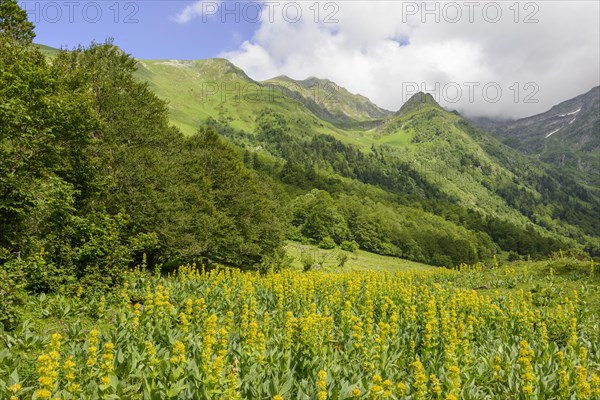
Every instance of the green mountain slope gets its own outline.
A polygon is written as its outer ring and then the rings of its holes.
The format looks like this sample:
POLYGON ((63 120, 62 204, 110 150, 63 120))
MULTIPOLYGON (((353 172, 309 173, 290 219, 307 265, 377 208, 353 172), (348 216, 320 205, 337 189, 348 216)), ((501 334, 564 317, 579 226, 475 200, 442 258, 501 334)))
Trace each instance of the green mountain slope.
POLYGON ((53 57, 57 55, 60 51, 61 50, 52 47, 41 44, 35 44, 35 45, 41 52, 43 54, 47 57, 53 57))
POLYGON ((341 133, 333 125, 319 118, 298 100, 296 95, 287 92, 276 85, 257 82, 248 77, 243 71, 224 59, 212 59, 195 61, 159 60, 140 60, 137 74, 140 79, 149 82, 151 88, 161 97, 169 101, 171 114, 171 121, 186 134, 191 134, 197 131, 199 125, 209 118, 228 123, 234 128, 252 132, 255 127, 255 118, 259 111, 267 106, 290 117, 293 124, 299 128, 306 127, 319 132, 326 132, 333 135, 341 133))
POLYGON ((540 160, 571 172, 587 184, 596 187, 600 186, 600 87, 595 87, 586 93, 556 105, 546 112, 514 121, 496 121, 474 120, 504 143, 526 154, 534 156, 540 160))
POLYGON ((344 88, 327 79, 320 79, 313 77, 303 80, 294 80, 286 76, 280 76, 264 81, 263 83, 277 88, 290 97, 298 100, 320 118, 342 127, 361 126, 369 126, 368 122, 373 122, 391 115, 391 112, 378 107, 367 98, 359 94, 353 94, 344 88))
MULTIPOLYGON (((570 226, 585 226, 567 211, 574 207, 584 213, 578 216, 597 217, 594 207, 598 204, 595 197, 583 187, 554 170, 545 168, 543 164, 524 157, 514 150, 502 145, 487 134, 471 125, 461 117, 440 108, 431 97, 417 94, 393 117, 386 120, 377 130, 380 135, 378 142, 391 144, 405 153, 403 158, 410 159, 421 173, 434 180, 439 189, 467 208, 477 210, 483 214, 506 218, 525 223, 532 222, 563 234, 578 236, 570 226)), ((589 234, 597 235, 598 227, 587 224, 584 228, 589 234)))
POLYGON ((334 83, 313 78, 301 82, 279 77, 262 82, 254 82, 244 72, 227 61, 218 59, 198 61, 139 61, 138 77, 147 81, 160 97, 168 100, 172 122, 190 135, 201 124, 209 124, 243 151, 246 164, 284 184, 297 203, 292 207, 297 234, 318 242, 330 236, 336 241, 355 240, 367 250, 431 262, 435 254, 441 255, 433 263, 454 262, 469 256, 454 254, 445 259, 449 246, 442 238, 466 238, 467 253, 476 259, 495 252, 494 247, 523 254, 538 254, 578 244, 595 250, 599 232, 593 221, 598 220, 598 199, 587 189, 511 149, 457 115, 440 108, 430 95, 418 93, 393 115, 378 108, 366 99, 341 89, 336 91, 339 101, 329 104, 314 94, 314 88, 334 83), (331 195, 331 213, 339 212, 341 224, 329 219, 317 230, 308 229, 310 209, 328 198, 310 190, 323 190, 331 195), (442 248, 429 249, 427 242, 433 240, 442 248), (359 210, 353 214, 346 204, 354 204, 359 210), (287 84, 297 89, 294 93, 284 90, 287 84), (361 205, 353 201, 363 197, 361 205))

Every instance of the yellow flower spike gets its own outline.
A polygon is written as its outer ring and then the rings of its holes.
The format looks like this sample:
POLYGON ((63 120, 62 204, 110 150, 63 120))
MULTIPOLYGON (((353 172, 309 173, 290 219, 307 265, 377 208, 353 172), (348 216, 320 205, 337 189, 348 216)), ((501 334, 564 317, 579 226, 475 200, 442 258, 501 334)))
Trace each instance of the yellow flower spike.
POLYGON ((418 357, 412 364, 414 371, 414 381, 413 385, 414 389, 414 399, 425 399, 427 391, 427 377, 423 366, 418 357))
POLYGON ((590 384, 592 393, 592 396, 599 398, 600 398, 600 377, 598 374, 594 373, 592 376, 590 384))
POLYGON ((527 341, 524 340, 520 342, 519 356, 518 361, 521 367, 522 391, 527 397, 532 396, 535 390, 534 385, 535 379, 536 379, 533 373, 532 361, 534 356, 533 350, 531 350, 527 341))
POLYGON ((193 312, 193 305, 194 303, 192 299, 190 298, 188 298, 185 303, 185 311, 186 315, 188 318, 192 316, 193 312))
POLYGON ((22 387, 21 384, 17 383, 16 383, 12 385, 8 388, 8 389, 10 393, 16 394, 21 391, 22 387))
POLYGON ((455 365, 451 365, 448 369, 448 374, 450 382, 450 390, 449 388, 450 393, 449 394, 458 396, 460 393, 461 386, 460 373, 460 369, 459 367, 455 365))
POLYGON ((493 381, 497 382, 501 382, 502 380, 502 371, 501 360, 499 356, 495 356, 493 359, 492 367, 493 371, 493 381))
POLYGON ((592 394, 591 390, 591 386, 588 380, 587 369, 582 366, 576 366, 577 380, 577 392, 578 398, 583 399, 590 399, 592 394))
POLYGON ((265 361, 264 360, 264 358, 263 353, 264 353, 266 349, 265 345, 266 343, 266 339, 263 333, 259 332, 257 336, 256 345, 256 350, 258 354, 257 358, 259 362, 265 361))
POLYGON ((57 379, 59 374, 58 371, 60 366, 59 362, 60 356, 59 350, 61 345, 60 341, 62 337, 59 333, 51 334, 51 340, 48 346, 50 350, 45 354, 43 354, 37 358, 39 376, 37 381, 40 385, 40 389, 37 390, 35 394, 38 398, 47 398, 51 397, 52 393, 55 389, 57 379))
POLYGON ((52 387, 54 383, 54 380, 49 376, 42 376, 38 378, 38 382, 44 387, 52 387))
POLYGON ((46 389, 40 389, 35 392, 34 397, 38 399, 47 399, 51 397, 52 395, 51 391, 50 391, 46 389))
POLYGON ((96 329, 92 329, 89 334, 89 340, 88 338, 89 343, 93 344, 97 344, 98 342, 99 331, 96 329))
POLYGON ((62 337, 59 333, 54 333, 53 335, 52 333, 50 347, 56 350, 58 350, 60 347, 60 341, 62 337))
POLYGON ((579 350, 578 357, 580 361, 581 364, 585 365, 585 364, 587 360, 587 350, 585 347, 581 346, 579 350))
POLYGON ((185 312, 181 312, 178 317, 181 326, 181 330, 186 334, 189 332, 190 322, 185 312))
POLYGON ((317 375, 316 387, 317 389, 317 399, 320 400, 327 400, 327 390, 326 386, 327 372, 323 370, 320 370, 317 375))
POLYGON ((379 384, 382 383, 382 379, 380 375, 379 374, 375 374, 372 378, 372 382, 375 384, 379 384))
POLYGON ((229 368, 227 373, 225 385, 226 385, 225 394, 224 398, 230 400, 241 400, 241 396, 238 389, 239 385, 238 377, 239 369, 239 363, 236 357, 233 364, 229 368))
POLYGON ((219 354, 214 360, 211 366, 211 369, 209 377, 209 381, 215 388, 219 388, 219 383, 223 369, 225 364, 224 360, 225 356, 224 354, 219 354))
POLYGON ((557 358, 559 362, 560 363, 562 364, 564 360, 564 353, 562 351, 558 351, 556 354, 557 358))
POLYGON ((438 397, 441 395, 442 391, 442 387, 441 383, 435 374, 431 374, 429 378, 430 384, 430 392, 434 394, 438 397))
POLYGON ((108 386, 110 383, 110 377, 105 375, 101 377, 100 380, 101 385, 108 386))
POLYGON ((406 395, 407 389, 407 385, 401 382, 396 385, 396 390, 397 396, 401 397, 406 395))
POLYGON ((570 383, 569 385, 569 379, 566 371, 565 370, 561 370, 560 372, 560 376, 559 385, 562 396, 563 397, 568 397, 570 383))
MULTIPOLYGON (((545 345, 547 345, 549 340, 547 329, 547 326, 545 322, 542 322, 541 325, 541 342, 545 345)), ((537 318, 540 319, 542 318, 537 318)))
POLYGON ((149 341, 145 341, 144 345, 145 349, 145 352, 151 366, 158 365, 159 361, 156 357, 156 351, 153 344, 149 341))
POLYGON ((258 324, 254 321, 253 321, 249 323, 248 328, 247 344, 250 348, 254 348, 255 347, 258 333, 258 324))
POLYGON ((113 371, 114 350, 114 344, 110 342, 108 342, 104 345, 102 357, 101 369, 107 373, 109 373, 113 371))
POLYGON ((49 356, 46 354, 42 354, 44 355, 39 356, 37 360, 40 363, 46 363, 50 361, 51 360, 49 356))
POLYGON ((185 345, 180 341, 176 341, 173 346, 172 352, 173 356, 170 359, 171 363, 176 365, 183 364, 186 362, 185 351, 185 345))
POLYGON ((577 345, 578 340, 577 323, 577 319, 573 317, 570 321, 571 331, 569 342, 568 341, 569 346, 573 347, 577 345))

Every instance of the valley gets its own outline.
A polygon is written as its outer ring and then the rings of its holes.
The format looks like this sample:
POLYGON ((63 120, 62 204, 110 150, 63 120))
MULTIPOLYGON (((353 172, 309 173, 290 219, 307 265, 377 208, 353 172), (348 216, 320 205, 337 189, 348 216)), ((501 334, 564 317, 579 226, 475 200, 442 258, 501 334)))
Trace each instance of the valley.
MULTIPOLYGON (((296 70, 296 65, 274 62, 258 72, 254 63, 269 57, 267 37, 285 25, 261 26, 250 39, 242 23, 210 35, 216 42, 231 35, 240 48, 232 53, 231 44, 202 42, 198 52, 217 44, 205 60, 161 59, 189 42, 167 38, 170 33, 206 27, 187 23, 205 17, 207 3, 149 2, 112 5, 111 32, 131 32, 123 48, 110 39, 58 50, 50 45, 58 40, 47 33, 76 27, 84 35, 107 28, 106 21, 49 25, 13 0, 0 0, 0 379, 0 399, 213 400, 500 400, 600 399, 600 274, 599 87, 559 103, 548 111, 520 119, 469 118, 441 106, 430 93, 418 92, 392 111, 321 76, 282 75, 280 69, 296 70), (119 12, 132 8, 139 24, 119 25, 119 12), (155 60, 131 56, 150 46, 155 60), (153 42, 145 17, 161 38, 153 42), (260 58, 246 57, 258 48, 260 58)), ((405 33, 393 23, 362 27, 351 36, 341 23, 313 63, 343 43, 360 42, 351 54, 363 63, 338 64, 339 79, 347 72, 395 76, 395 68, 384 68, 394 53, 422 49, 417 24, 405 33), (364 63, 375 54, 377 63, 364 63)), ((443 40, 415 58, 414 74, 462 72, 468 64, 476 73, 491 73, 478 46, 443 40)), ((330 29, 321 23, 296 51, 300 54, 330 29)), ((300 23, 277 37, 288 48, 306 25, 300 23)), ((522 55, 493 59, 499 70, 521 64, 522 55)), ((372 79, 392 92, 398 81, 372 79)), ((388 11, 389 4, 372 2, 372 12, 388 11)), ((478 40, 491 40, 492 35, 476 35, 478 40)))

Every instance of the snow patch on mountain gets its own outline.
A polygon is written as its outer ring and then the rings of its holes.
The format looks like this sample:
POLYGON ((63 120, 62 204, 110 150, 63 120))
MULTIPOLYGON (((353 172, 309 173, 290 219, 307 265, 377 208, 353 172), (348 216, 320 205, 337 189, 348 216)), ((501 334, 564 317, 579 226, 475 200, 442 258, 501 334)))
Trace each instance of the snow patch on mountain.
POLYGON ((560 129, 557 129, 547 134, 545 137, 546 138, 550 137, 551 135, 559 131, 562 128, 558 128, 560 129))
POLYGON ((580 108, 572 112, 558 115, 558 117, 563 117, 576 114, 581 110, 581 106, 580 108))

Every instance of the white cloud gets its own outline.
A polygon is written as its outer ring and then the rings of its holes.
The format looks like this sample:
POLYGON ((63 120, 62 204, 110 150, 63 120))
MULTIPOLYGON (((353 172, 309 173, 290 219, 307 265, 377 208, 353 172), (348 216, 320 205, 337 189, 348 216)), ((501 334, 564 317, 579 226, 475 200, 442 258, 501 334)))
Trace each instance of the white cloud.
MULTIPOLYGON (((458 109, 470 115, 480 115, 520 117, 544 111, 559 102, 582 93, 599 84, 600 40, 599 2, 566 2, 551 1, 519 3, 519 15, 515 15, 514 2, 480 3, 472 10, 473 22, 469 21, 469 2, 428 2, 428 10, 438 6, 440 21, 436 23, 434 14, 424 15, 413 7, 423 3, 378 1, 348 1, 344 2, 320 2, 317 16, 314 2, 297 2, 302 8, 302 18, 293 24, 285 20, 284 7, 288 2, 280 2, 273 8, 272 21, 268 12, 263 12, 260 25, 252 38, 244 42, 237 50, 220 54, 243 69, 254 79, 261 80, 283 74, 299 79, 315 76, 332 80, 353 92, 366 95, 379 105, 392 110, 398 109, 410 93, 406 90, 415 84, 435 93, 443 106, 458 109), (502 14, 498 22, 491 23, 496 5, 500 5, 502 14), (493 85, 503 90, 498 102, 492 102, 495 92, 493 85), (457 9, 463 13, 458 23, 450 23, 457 9), (527 16, 538 19, 538 23, 522 23, 527 16), (460 100, 451 102, 458 88, 462 93, 460 100), (339 21, 335 23, 323 22, 328 15, 339 21), (538 103, 523 103, 527 94, 538 103)), ((184 22, 202 13, 199 1, 187 7, 179 14, 178 19, 184 22)))
POLYGON ((199 0, 185 6, 181 11, 171 18, 174 21, 181 24, 185 24, 189 22, 193 19, 203 14, 203 0, 199 0))

